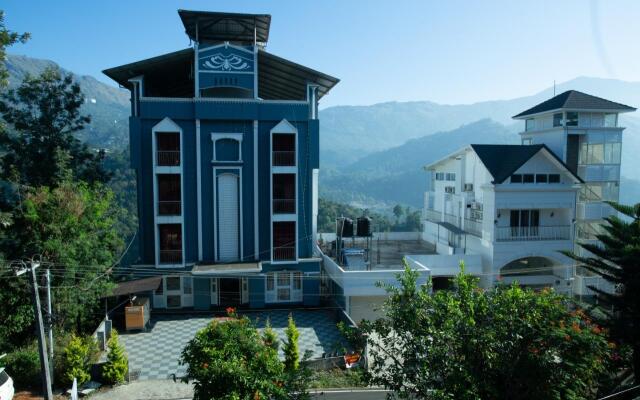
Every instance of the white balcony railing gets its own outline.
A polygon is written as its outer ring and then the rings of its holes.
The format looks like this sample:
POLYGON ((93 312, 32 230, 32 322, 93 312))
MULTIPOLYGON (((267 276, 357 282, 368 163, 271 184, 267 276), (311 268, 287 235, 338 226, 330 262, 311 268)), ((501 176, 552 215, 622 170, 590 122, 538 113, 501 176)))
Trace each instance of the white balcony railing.
POLYGON ((464 230, 467 232, 472 234, 476 236, 482 237, 482 221, 478 221, 465 218, 464 225, 464 230))
POLYGON ((495 227, 495 236, 497 241, 529 241, 552 240, 571 240, 571 226, 568 225, 564 226, 549 226, 527 227, 495 227))
POLYGON ((425 209, 425 219, 432 222, 441 222, 442 220, 442 212, 431 209, 425 209))

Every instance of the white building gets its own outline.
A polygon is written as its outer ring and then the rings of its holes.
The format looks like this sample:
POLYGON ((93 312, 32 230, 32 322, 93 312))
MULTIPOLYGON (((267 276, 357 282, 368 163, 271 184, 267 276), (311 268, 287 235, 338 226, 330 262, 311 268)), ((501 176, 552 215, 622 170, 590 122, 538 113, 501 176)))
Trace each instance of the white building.
POLYGON ((426 167, 431 173, 431 190, 425 194, 425 240, 436 244, 437 253, 458 258, 462 255, 480 255, 482 260, 482 281, 484 286, 490 286, 499 281, 507 283, 515 279, 522 284, 535 287, 550 286, 561 292, 568 292, 571 288, 572 269, 570 260, 559 252, 573 250, 573 235, 576 209, 575 204, 581 181, 546 145, 470 145, 426 167))
MULTIPOLYGON (((524 131, 520 133, 523 144, 545 144, 574 172, 585 181, 579 192, 576 207, 576 242, 597 242, 596 235, 602 232, 602 219, 614 213, 613 209, 603 201, 619 201, 620 168, 623 127, 619 125, 619 113, 634 112, 635 108, 576 91, 566 91, 513 117, 525 121, 524 131)), ((578 296, 594 294, 586 286, 594 286, 607 290, 606 282, 599 277, 593 276, 586 271, 576 270, 574 289, 578 296)), ((575 251, 583 255, 587 254, 577 245, 575 251)))

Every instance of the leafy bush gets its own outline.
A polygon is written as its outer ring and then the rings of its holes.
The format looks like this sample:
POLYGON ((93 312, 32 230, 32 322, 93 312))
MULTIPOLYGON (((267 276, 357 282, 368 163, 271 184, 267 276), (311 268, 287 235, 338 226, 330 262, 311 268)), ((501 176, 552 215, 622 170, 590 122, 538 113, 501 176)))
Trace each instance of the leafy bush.
POLYGON ((124 382, 128 371, 128 360, 123 346, 119 343, 117 331, 113 330, 111 334, 111 337, 108 342, 109 352, 107 356, 107 360, 102 369, 102 373, 103 377, 107 383, 115 384, 124 382))
POLYGON ((268 318, 266 321, 265 327, 263 331, 263 340, 266 345, 272 348, 277 352, 279 347, 279 341, 278 337, 276 333, 273 329, 271 323, 268 318))
POLYGON ((70 340, 64 351, 62 359, 62 367, 64 371, 62 378, 62 383, 66 385, 71 385, 75 377, 79 385, 86 382, 90 379, 90 369, 96 353, 96 344, 92 337, 89 336, 84 338, 72 335, 70 340))
POLYGON ((343 388, 366 387, 365 379, 363 369, 359 368, 344 370, 338 368, 334 368, 329 370, 313 371, 310 381, 311 383, 310 387, 315 388, 343 388))
POLYGON ((15 386, 19 389, 37 388, 41 385, 39 352, 34 344, 14 351, 8 354, 3 361, 6 366, 7 373, 11 376, 14 381, 15 386))
POLYGON ((199 331, 182 351, 181 364, 188 364, 187 373, 183 379, 185 383, 194 382, 194 400, 225 399, 282 399, 289 398, 284 387, 285 375, 283 365, 278 358, 277 352, 270 346, 266 344, 256 328, 247 317, 239 317, 233 312, 229 312, 229 319, 222 321, 215 320, 199 331))

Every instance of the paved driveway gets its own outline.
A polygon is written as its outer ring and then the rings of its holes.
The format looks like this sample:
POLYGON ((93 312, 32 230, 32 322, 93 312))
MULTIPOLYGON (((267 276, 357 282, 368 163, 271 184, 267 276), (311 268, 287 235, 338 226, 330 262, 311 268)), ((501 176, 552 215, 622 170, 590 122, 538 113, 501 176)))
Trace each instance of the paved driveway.
MULTIPOLYGON (((178 362, 183 348, 199 329, 203 327, 213 319, 213 315, 160 315, 152 317, 151 328, 148 332, 122 333, 120 338, 128 354, 130 370, 133 379, 147 380, 152 379, 169 379, 174 373, 178 378, 186 373, 186 366, 179 366, 178 362)), ((321 310, 297 310, 292 312, 295 321, 300 333, 299 343, 301 354, 308 350, 312 352, 312 358, 321 358, 322 354, 332 352, 342 345, 342 338, 336 326, 333 313, 321 310)), ((286 337, 284 333, 290 311, 278 310, 274 311, 246 312, 246 315, 256 322, 259 329, 264 327, 266 319, 270 319, 272 326, 283 343, 286 337)))

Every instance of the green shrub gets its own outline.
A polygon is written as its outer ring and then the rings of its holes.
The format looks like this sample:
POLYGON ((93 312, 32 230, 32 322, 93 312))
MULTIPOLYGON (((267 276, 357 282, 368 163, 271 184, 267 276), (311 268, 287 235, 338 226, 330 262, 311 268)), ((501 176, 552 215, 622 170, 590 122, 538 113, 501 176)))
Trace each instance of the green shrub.
POLYGON ((111 337, 108 342, 109 352, 107 356, 107 361, 103 366, 102 371, 102 375, 105 381, 112 384, 122 383, 125 381, 128 370, 128 360, 123 346, 119 343, 117 331, 113 330, 111 334, 111 337))
POLYGON ((299 368, 299 363, 300 359, 298 343, 299 336, 300 334, 296 326, 291 314, 290 313, 288 320, 288 324, 287 328, 285 332, 286 334, 287 340, 284 345, 284 349, 285 360, 284 362, 285 366, 285 370, 290 371, 288 372, 295 371, 299 368))
POLYGON ((7 372, 12 378, 17 389, 26 389, 37 388, 41 385, 40 368, 40 362, 39 353, 35 345, 31 345, 14 351, 8 354, 4 360, 7 372))
POLYGON ((265 327, 263 331, 263 340, 265 344, 273 349, 277 352, 279 347, 279 341, 278 337, 276 333, 273 329, 269 318, 266 321, 265 327))
POLYGON ((88 337, 82 338, 75 335, 72 335, 64 351, 62 359, 62 367, 64 371, 61 382, 65 385, 71 385, 76 377, 78 385, 87 382, 90 378, 90 369, 96 353, 96 344, 92 337, 88 337))

